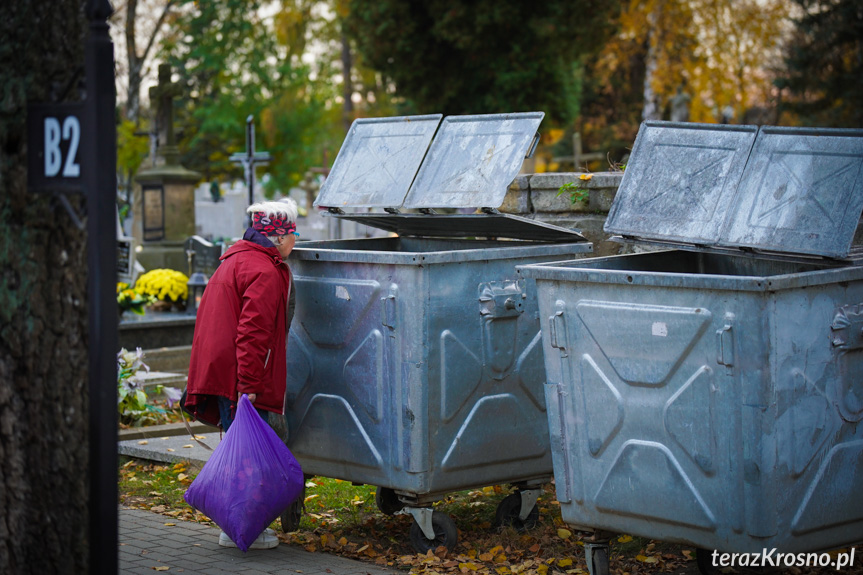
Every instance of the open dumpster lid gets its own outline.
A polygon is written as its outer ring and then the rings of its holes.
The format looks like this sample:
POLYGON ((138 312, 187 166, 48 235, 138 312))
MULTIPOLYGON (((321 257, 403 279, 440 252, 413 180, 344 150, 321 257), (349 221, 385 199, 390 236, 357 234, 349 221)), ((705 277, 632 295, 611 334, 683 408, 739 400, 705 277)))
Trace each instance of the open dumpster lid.
POLYGON ((525 113, 451 116, 444 119, 404 201, 404 208, 456 208, 497 207, 501 205, 510 184, 520 170, 526 156, 535 142, 539 126, 544 116, 542 112, 525 113))
POLYGON ((402 236, 443 237, 469 237, 502 238, 554 242, 583 242, 587 239, 576 231, 508 214, 491 213, 489 214, 440 215, 420 214, 346 214, 338 217, 395 233, 402 236))
POLYGON ((527 113, 451 116, 440 123, 442 115, 368 119, 358 119, 353 123, 314 205, 332 208, 443 208, 496 207, 501 205, 509 185, 518 173, 525 157, 535 142, 538 127, 545 115, 541 112, 527 113))
POLYGON ((334 162, 331 172, 322 185, 314 206, 367 208, 372 207, 393 207, 401 205, 420 166, 441 119, 441 114, 421 116, 407 116, 387 118, 358 119, 354 121, 334 162))
POLYGON ((643 239, 660 240, 675 243, 715 245, 719 239, 721 227, 729 210, 757 132, 757 127, 658 122, 644 122, 641 126, 605 226, 606 232, 643 239))
POLYGON ((774 127, 762 127, 756 140, 734 202, 734 208, 729 214, 721 235, 721 245, 791 253, 815 255, 841 259, 848 257, 863 206, 863 130, 819 129, 801 129, 774 127))
POLYGON ((518 173, 527 154, 536 143, 538 127, 545 115, 541 112, 458 116, 446 117, 431 140, 441 116, 407 117, 373 120, 357 120, 352 126, 333 167, 314 205, 330 208, 333 216, 403 235, 441 237, 487 237, 560 242, 583 242, 588 240, 576 231, 512 215, 498 213, 494 208, 501 205, 511 182, 518 173), (433 208, 485 208, 481 214, 435 214, 433 208), (340 213, 332 208, 343 207, 367 208, 382 207, 391 213, 340 213), (427 213, 398 213, 399 208, 420 209, 427 213), (398 147, 388 141, 395 138, 399 143, 398 147), (402 155, 404 160, 395 161, 395 155, 402 155), (429 140, 431 145, 423 159, 429 140))
POLYGON ((644 122, 604 229, 609 232, 643 240, 680 244, 684 247, 714 248, 847 259, 863 204, 863 130, 807 129, 644 122))

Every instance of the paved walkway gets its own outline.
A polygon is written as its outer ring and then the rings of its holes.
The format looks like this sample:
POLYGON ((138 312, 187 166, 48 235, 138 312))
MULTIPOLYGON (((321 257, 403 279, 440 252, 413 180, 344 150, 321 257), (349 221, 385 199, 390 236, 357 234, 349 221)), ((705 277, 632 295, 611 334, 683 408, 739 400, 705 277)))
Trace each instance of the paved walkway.
MULTIPOLYGON (((157 572, 211 575, 261 575, 268 574, 291 575, 404 575, 403 571, 384 568, 376 565, 327 553, 311 553, 283 542, 274 549, 243 552, 236 548, 226 548, 218 546, 219 528, 197 523, 177 520, 170 517, 141 510, 121 508, 119 512, 119 574, 124 575, 152 575, 157 572)), ((198 445, 180 425, 160 426, 121 433, 118 449, 120 454, 153 461, 170 462, 188 461, 202 467, 211 452, 198 445)), ((221 441, 221 434, 207 431, 212 429, 196 425, 195 434, 213 449, 221 441)))
POLYGON ((326 553, 310 553, 301 548, 284 543, 273 549, 243 552, 236 548, 225 548, 218 545, 219 529, 203 524, 182 521, 146 511, 119 508, 119 574, 124 575, 152 575, 159 572, 210 575, 263 575, 267 574, 290 575, 298 574, 307 575, 405 575, 403 572, 326 553))

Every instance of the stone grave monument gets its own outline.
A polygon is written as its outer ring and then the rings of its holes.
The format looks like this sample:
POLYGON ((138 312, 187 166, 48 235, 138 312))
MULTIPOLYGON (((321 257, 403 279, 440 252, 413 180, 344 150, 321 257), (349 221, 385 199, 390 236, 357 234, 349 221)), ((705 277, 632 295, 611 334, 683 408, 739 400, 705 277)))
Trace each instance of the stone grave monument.
POLYGON ((173 127, 173 100, 181 94, 181 86, 172 82, 170 65, 160 64, 158 74, 158 85, 149 89, 150 99, 157 105, 156 120, 157 145, 155 156, 151 157, 151 165, 141 170, 136 176, 133 197, 133 234, 142 248, 136 257, 145 269, 167 268, 181 271, 187 268, 184 240, 196 233, 194 186, 202 178, 199 173, 188 170, 179 163, 179 154, 173 127))

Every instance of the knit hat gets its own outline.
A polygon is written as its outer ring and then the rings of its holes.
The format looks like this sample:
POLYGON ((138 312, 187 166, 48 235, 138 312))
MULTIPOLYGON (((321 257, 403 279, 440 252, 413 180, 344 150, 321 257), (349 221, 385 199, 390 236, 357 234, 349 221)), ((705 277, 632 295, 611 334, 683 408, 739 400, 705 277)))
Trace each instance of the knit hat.
POLYGON ((267 236, 282 236, 296 231, 296 220, 298 213, 296 202, 288 197, 277 201, 260 202, 252 205, 247 209, 247 213, 251 214, 251 227, 257 231, 267 236))

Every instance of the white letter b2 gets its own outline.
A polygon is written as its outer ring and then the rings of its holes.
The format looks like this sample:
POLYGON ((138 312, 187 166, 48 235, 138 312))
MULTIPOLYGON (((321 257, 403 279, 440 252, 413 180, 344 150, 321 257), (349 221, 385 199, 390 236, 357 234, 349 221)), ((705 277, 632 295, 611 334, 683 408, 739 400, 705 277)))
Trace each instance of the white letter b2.
POLYGON ((60 146, 61 130, 59 122, 56 118, 46 116, 44 126, 44 141, 45 177, 55 177, 59 172, 61 167, 62 161, 60 146))

